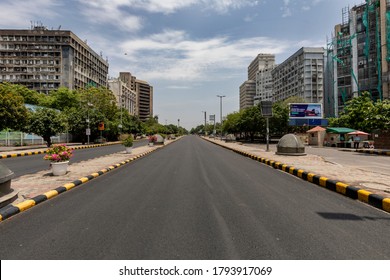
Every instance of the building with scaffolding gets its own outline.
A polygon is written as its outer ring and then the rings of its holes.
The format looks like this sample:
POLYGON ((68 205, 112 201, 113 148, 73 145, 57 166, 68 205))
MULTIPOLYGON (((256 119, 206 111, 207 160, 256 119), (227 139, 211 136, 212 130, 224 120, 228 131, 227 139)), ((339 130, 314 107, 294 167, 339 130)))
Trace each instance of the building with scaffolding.
POLYGON ((70 31, 56 30, 49 30, 40 24, 39 26, 33 26, 28 30, 0 30, 0 82, 7 82, 24 85, 30 89, 45 93, 60 87, 65 87, 72 89, 84 88, 89 85, 107 87, 108 71, 108 61, 94 51, 83 41, 70 31))
POLYGON ((339 116, 348 101, 365 91, 369 91, 374 101, 378 100, 389 99, 389 85, 390 79, 388 65, 390 59, 389 48, 390 42, 389 37, 390 27, 390 1, 386 0, 366 0, 363 4, 357 5, 351 8, 347 7, 342 10, 342 20, 341 24, 336 25, 331 40, 327 42, 326 85, 326 95, 324 105, 325 112, 327 116, 339 116))

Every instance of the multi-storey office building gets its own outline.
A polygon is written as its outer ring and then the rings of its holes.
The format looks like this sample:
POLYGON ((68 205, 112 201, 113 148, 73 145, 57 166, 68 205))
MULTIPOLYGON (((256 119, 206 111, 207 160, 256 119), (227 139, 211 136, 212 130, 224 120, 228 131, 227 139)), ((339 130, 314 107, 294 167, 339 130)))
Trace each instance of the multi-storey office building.
POLYGON ((145 121, 152 117, 153 117, 153 87, 150 85, 145 81, 139 80, 137 79, 135 82, 137 97, 137 101, 138 115, 141 121, 145 121))
POLYGON ((136 113, 136 93, 128 87, 126 83, 124 82, 119 78, 117 79, 112 79, 108 81, 108 85, 110 90, 112 91, 115 96, 118 107, 129 112, 130 115, 135 115, 136 113))
POLYGON ((62 86, 72 89, 84 88, 88 85, 107 87, 108 62, 95 52, 83 41, 70 31, 54 30, 49 30, 41 25, 28 30, 0 30, 0 82, 7 82, 24 85, 29 88, 40 92, 47 93, 51 90, 56 89, 62 86))
POLYGON ((258 71, 266 68, 273 67, 275 64, 275 55, 273 54, 265 54, 261 53, 257 55, 257 56, 250 64, 248 67, 248 80, 256 81, 256 75, 258 71))
POLYGON ((141 121, 145 121, 149 119, 149 118, 153 116, 153 87, 149 83, 145 81, 139 80, 129 72, 120 72, 120 80, 126 83, 127 87, 136 93, 136 108, 135 115, 139 116, 141 121))
POLYGON ((247 80, 249 81, 245 81, 240 87, 240 111, 247 108, 254 106, 254 97, 256 93, 256 82, 252 80, 247 80))
POLYGON ((259 70, 256 74, 256 94, 254 98, 254 105, 258 105, 261 101, 272 101, 273 99, 273 82, 272 71, 276 66, 277 65, 273 65, 266 68, 259 70))
POLYGON ((328 45, 327 81, 329 90, 329 95, 328 99, 333 102, 333 108, 327 109, 337 116, 344 109, 345 103, 355 97, 359 96, 362 91, 370 91, 373 100, 381 100, 389 98, 389 88, 390 76, 388 66, 388 62, 390 59, 390 43, 388 39, 390 27, 390 1, 386 0, 372 0, 349 9, 345 7, 342 11, 342 23, 335 26, 334 35, 328 45))
POLYGON ((273 100, 275 101, 284 100, 290 97, 295 96, 301 97, 306 103, 323 103, 324 73, 324 50, 322 47, 318 48, 311 48, 303 47, 282 63, 275 67, 272 71, 273 83, 274 83, 273 90, 273 100))

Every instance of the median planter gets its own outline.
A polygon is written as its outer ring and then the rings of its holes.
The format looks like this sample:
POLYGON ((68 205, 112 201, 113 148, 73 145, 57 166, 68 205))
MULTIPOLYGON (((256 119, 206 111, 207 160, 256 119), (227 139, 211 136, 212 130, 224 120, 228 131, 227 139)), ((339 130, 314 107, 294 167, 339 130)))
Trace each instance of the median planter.
POLYGON ((52 173, 55 176, 59 176, 64 175, 67 173, 67 169, 69 164, 69 160, 72 156, 73 150, 65 145, 66 144, 59 144, 55 145, 52 145, 46 152, 46 156, 43 158, 46 160, 50 160, 51 163, 52 173))
POLYGON ((69 161, 64 161, 62 162, 51 162, 52 175, 57 176, 65 175, 67 173, 67 169, 69 164, 69 161))
POLYGON ((133 139, 132 135, 124 135, 120 138, 124 138, 124 141, 123 139, 122 143, 125 147, 126 153, 132 153, 133 139))

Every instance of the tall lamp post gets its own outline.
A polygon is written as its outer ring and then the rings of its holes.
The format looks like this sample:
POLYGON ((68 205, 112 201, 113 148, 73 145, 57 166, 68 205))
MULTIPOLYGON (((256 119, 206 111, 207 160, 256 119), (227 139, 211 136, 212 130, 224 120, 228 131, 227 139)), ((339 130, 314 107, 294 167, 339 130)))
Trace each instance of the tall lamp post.
POLYGON ((204 133, 206 137, 206 115, 207 115, 206 111, 201 111, 204 112, 204 133))
POLYGON ((261 106, 261 110, 262 116, 266 118, 266 150, 268 153, 269 149, 269 118, 272 117, 273 113, 272 112, 272 101, 262 101, 260 102, 261 106))
POLYGON ((223 133, 222 125, 222 121, 223 123, 222 118, 222 98, 227 96, 223 95, 218 95, 216 96, 220 98, 220 116, 221 132, 221 142, 222 140, 222 131, 223 133))
POLYGON ((93 106, 91 103, 87 102, 87 120, 86 118, 87 126, 86 132, 87 138, 87 143, 89 146, 90 142, 90 137, 91 133, 90 126, 89 109, 89 108, 93 106))

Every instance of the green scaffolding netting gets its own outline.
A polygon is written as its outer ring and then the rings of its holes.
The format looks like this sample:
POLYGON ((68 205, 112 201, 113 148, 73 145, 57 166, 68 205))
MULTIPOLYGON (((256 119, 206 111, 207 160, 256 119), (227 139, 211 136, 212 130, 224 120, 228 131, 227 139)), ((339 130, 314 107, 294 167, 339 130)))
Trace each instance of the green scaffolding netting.
POLYGON ((386 14, 386 33, 387 37, 386 35, 387 43, 386 41, 387 47, 387 51, 386 60, 389 61, 390 61, 390 12, 389 10, 386 14))

